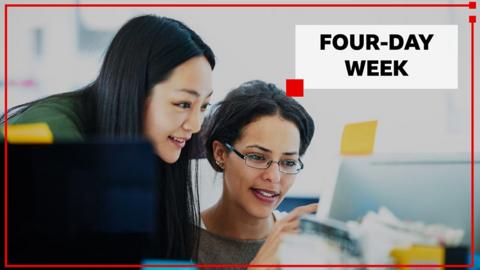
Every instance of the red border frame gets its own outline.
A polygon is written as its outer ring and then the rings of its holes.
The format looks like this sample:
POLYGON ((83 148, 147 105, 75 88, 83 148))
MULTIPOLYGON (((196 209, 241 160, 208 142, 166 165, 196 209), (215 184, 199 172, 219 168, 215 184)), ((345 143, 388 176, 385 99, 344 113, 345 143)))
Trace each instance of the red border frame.
POLYGON ((8 8, 11 7, 192 7, 196 8, 205 7, 274 7, 283 8, 288 7, 292 8, 297 7, 321 7, 326 8, 330 7, 339 8, 392 8, 396 7, 425 8, 443 7, 452 8, 463 8, 476 9, 476 2, 471 1, 465 4, 402 4, 398 3, 386 4, 349 4, 345 3, 331 4, 244 4, 237 3, 227 4, 222 3, 202 4, 108 4, 4 4, 4 40, 5 44, 4 57, 5 61, 4 66, 4 95, 5 101, 4 108, 5 112, 4 116, 5 120, 4 135, 4 267, 7 268, 140 268, 164 267, 179 268, 189 268, 193 267, 202 268, 220 268, 229 267, 233 268, 248 267, 328 267, 332 268, 351 267, 370 267, 374 268, 395 267, 405 267, 428 268, 436 267, 451 268, 466 268, 475 266, 474 257, 474 169, 474 70, 475 63, 474 54, 474 27, 476 20, 476 16, 469 16, 469 22, 471 25, 471 94, 471 136, 470 140, 471 146, 471 224, 471 254, 472 258, 470 264, 449 265, 445 264, 436 265, 432 264, 412 265, 406 264, 340 264, 336 265, 320 264, 285 264, 263 265, 227 264, 161 265, 121 264, 8 264, 8 257, 8 185, 8 149, 7 145, 8 119, 7 111, 8 85, 8 8))

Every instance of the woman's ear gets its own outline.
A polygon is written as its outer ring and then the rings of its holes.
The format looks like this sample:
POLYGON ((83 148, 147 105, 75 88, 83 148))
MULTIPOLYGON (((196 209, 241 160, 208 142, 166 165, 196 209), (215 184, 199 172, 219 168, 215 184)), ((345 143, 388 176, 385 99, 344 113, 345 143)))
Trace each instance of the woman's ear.
POLYGON ((218 140, 214 140, 212 144, 213 152, 213 156, 218 166, 223 169, 223 165, 225 161, 227 154, 227 150, 225 146, 220 142, 218 140))

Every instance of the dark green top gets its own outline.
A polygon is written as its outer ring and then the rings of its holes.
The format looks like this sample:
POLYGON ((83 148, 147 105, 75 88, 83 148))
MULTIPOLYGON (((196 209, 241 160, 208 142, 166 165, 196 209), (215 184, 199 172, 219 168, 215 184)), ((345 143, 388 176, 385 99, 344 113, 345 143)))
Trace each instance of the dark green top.
POLYGON ((49 127, 53 135, 54 142, 77 142, 85 140, 85 128, 79 113, 78 113, 82 107, 81 101, 77 97, 71 96, 53 96, 32 105, 25 111, 14 116, 8 120, 8 125, 17 124, 42 123, 46 123, 49 127))

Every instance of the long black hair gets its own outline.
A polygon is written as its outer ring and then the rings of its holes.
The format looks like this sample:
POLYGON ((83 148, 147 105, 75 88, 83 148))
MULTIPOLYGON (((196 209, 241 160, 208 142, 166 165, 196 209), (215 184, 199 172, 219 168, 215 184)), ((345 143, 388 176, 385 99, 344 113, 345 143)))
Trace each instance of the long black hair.
MULTIPOLYGON (((285 92, 278 88, 273 84, 257 80, 244 83, 230 92, 225 99, 214 106, 202 130, 202 135, 204 138, 206 155, 209 162, 216 172, 224 171, 215 161, 213 150, 213 143, 215 140, 233 145, 241 136, 245 126, 261 117, 266 116, 278 115, 294 124, 298 128, 300 135, 300 145, 299 154, 303 156, 310 143, 314 133, 314 121, 305 109, 296 101, 293 98, 286 96, 285 92)), ((282 132, 280 131, 271 131, 274 132, 282 132)))
MULTIPOLYGON (((108 48, 98 76, 92 83, 78 91, 57 95, 79 99, 82 105, 78 112, 85 130, 86 138, 133 138, 142 137, 144 103, 154 85, 169 78, 174 68, 193 57, 204 56, 213 70, 215 63, 215 58, 212 50, 194 31, 179 21, 169 18, 150 15, 144 15, 129 20, 115 35, 108 48)), ((158 157, 160 183, 159 194, 160 199, 158 220, 160 245, 157 255, 167 258, 188 259, 195 258, 199 223, 198 191, 192 188, 191 166, 190 161, 193 147, 192 142, 199 141, 192 137, 183 149, 178 161, 173 164, 167 164, 158 157)), ((12 108, 14 112, 9 118, 24 111, 36 103, 49 98, 43 99, 12 108)))

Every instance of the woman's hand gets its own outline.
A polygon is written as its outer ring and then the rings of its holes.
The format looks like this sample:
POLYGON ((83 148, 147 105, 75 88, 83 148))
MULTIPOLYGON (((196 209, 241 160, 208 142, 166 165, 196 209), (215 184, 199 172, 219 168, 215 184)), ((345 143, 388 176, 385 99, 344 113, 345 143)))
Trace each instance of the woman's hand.
MULTIPOLYGON (((279 262, 277 255, 278 250, 283 237, 285 234, 289 234, 298 233, 299 229, 300 221, 300 217, 305 214, 315 212, 317 209, 318 204, 316 202, 312 204, 306 205, 298 207, 293 210, 283 218, 276 222, 273 227, 271 232, 253 260, 249 263, 252 265, 267 265, 278 264, 279 262)), ((277 267, 265 267, 259 268, 255 267, 251 267, 248 269, 277 269, 277 267)))

